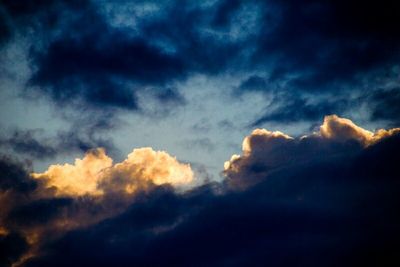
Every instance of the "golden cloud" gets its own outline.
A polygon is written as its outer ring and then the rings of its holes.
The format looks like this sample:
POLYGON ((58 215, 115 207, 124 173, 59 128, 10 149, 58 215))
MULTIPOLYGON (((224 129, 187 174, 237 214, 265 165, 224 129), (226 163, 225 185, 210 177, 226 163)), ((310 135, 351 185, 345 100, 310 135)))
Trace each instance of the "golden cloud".
POLYGON ((55 188, 57 195, 69 196, 90 194, 91 195, 99 195, 103 193, 96 187, 101 176, 102 171, 112 166, 112 159, 106 155, 105 150, 101 148, 88 151, 82 159, 76 159, 74 164, 64 164, 62 165, 58 164, 49 166, 48 170, 42 173, 32 173, 32 177, 36 179, 41 179, 45 181, 46 187, 55 188))
POLYGON ((320 134, 323 138, 327 139, 331 139, 339 141, 355 140, 361 144, 365 147, 373 144, 378 142, 382 139, 398 133, 400 133, 400 128, 395 128, 387 130, 383 129, 378 129, 375 133, 362 128, 356 125, 349 119, 341 118, 336 115, 332 115, 328 116, 325 116, 323 124, 320 127, 320 134))
POLYGON ((193 172, 189 164, 180 163, 176 158, 172 157, 167 153, 163 151, 155 151, 148 147, 146 148, 134 149, 123 162, 116 164, 111 168, 109 168, 102 173, 100 184, 104 191, 121 191, 130 194, 139 189, 145 189, 148 184, 161 185, 166 183, 178 188, 190 184, 194 179, 193 172))
POLYGON ((73 164, 56 164, 49 166, 47 170, 41 173, 31 173, 30 177, 38 182, 38 187, 25 196, 13 191, 0 192, 0 237, 8 234, 10 229, 17 229, 24 237, 29 246, 28 251, 12 266, 21 266, 29 259, 40 254, 41 247, 44 241, 57 238, 71 230, 88 226, 121 213, 134 201, 137 192, 147 190, 155 186, 169 184, 175 189, 189 189, 194 179, 194 175, 190 165, 180 162, 174 157, 163 151, 154 151, 151 147, 133 149, 124 161, 114 164, 112 159, 108 156, 103 148, 99 148, 88 151, 81 160, 76 158, 73 164), (5 225, 2 221, 7 218, 14 208, 44 201, 48 201, 46 205, 50 206, 62 199, 67 201, 63 204, 54 206, 55 215, 48 218, 45 222, 37 223, 29 223, 8 221, 5 225))
POLYGON ((74 164, 52 165, 44 173, 32 173, 32 177, 40 180, 44 182, 47 188, 55 188, 57 196, 81 196, 86 195, 99 196, 103 195, 106 191, 124 191, 130 194, 149 183, 157 185, 170 184, 177 187, 186 185, 194 181, 193 172, 189 164, 185 164, 181 163, 175 158, 163 151, 155 151, 148 147, 144 148, 134 149, 123 162, 113 165, 113 161, 110 157, 106 155, 105 150, 101 148, 91 150, 81 159, 76 159, 74 164))

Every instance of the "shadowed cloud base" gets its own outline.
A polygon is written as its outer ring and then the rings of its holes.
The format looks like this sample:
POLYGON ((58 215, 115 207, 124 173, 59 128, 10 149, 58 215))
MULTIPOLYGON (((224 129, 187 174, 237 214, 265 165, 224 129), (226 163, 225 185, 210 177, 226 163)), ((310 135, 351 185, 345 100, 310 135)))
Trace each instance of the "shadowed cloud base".
POLYGON ((225 165, 224 173, 225 179, 222 183, 209 182, 188 186, 196 179, 189 165, 181 163, 165 152, 158 152, 148 148, 136 149, 123 161, 114 165, 103 149, 92 150, 74 164, 52 165, 46 172, 29 174, 22 166, 5 157, 0 162, 2 173, 0 187, 1 209, 0 247, 4 248, 1 263, 4 267, 12 263, 16 266, 133 266, 188 266, 238 266, 249 265, 288 266, 394 266, 400 263, 397 257, 400 219, 397 204, 399 200, 400 173, 396 161, 400 146, 399 129, 379 130, 374 133, 357 126, 349 120, 332 115, 326 116, 318 132, 297 139, 280 132, 257 129, 243 140, 243 156, 234 156, 225 165))

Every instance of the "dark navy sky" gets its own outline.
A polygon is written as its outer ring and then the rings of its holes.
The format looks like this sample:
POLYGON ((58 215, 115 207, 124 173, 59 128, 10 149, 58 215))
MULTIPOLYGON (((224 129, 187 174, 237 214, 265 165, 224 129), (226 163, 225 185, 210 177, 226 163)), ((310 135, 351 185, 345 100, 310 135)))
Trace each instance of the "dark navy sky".
POLYGON ((400 176, 396 163, 399 148, 400 106, 400 5, 398 1, 234 0, 183 1, 31 0, 0 0, 0 203, 0 266, 121 266, 369 266, 398 266, 399 214, 395 204, 398 199, 400 176))

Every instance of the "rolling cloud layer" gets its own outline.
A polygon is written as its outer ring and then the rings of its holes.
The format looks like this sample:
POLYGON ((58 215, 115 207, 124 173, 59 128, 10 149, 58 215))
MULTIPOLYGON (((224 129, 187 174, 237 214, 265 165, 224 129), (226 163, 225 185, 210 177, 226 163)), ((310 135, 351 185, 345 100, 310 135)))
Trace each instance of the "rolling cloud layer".
POLYGON ((225 163, 224 174, 225 180, 221 183, 203 181, 200 185, 194 183, 196 179, 190 165, 181 163, 166 153, 146 148, 135 149, 123 162, 114 163, 103 149, 91 150, 81 159, 76 159, 74 164, 52 165, 43 173, 28 173, 21 165, 4 156, 1 161, 1 219, 0 246, 4 249, 1 265, 28 266, 108 266, 112 264, 122 266, 172 265, 177 266, 197 265, 204 266, 267 264, 273 266, 291 265, 326 266, 398 263, 396 258, 399 219, 397 206, 400 178, 396 158, 400 144, 399 129, 379 130, 373 133, 356 125, 350 120, 331 115, 326 117, 318 132, 297 139, 278 131, 272 132, 265 129, 256 129, 243 140, 243 156, 235 155, 225 163))

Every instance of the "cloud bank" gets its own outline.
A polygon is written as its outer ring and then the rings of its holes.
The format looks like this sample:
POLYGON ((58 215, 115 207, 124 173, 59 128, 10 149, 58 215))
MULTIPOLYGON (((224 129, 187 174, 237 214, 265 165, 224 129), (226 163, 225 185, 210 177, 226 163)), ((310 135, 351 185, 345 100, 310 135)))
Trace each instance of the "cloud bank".
POLYGON ((54 164, 42 173, 30 173, 20 164, 6 157, 0 160, 0 241, 2 266, 85 266, 89 265, 104 266, 115 264, 122 266, 174 265, 183 266, 194 264, 201 266, 238 266, 262 263, 271 266, 292 266, 296 263, 309 266, 352 266, 374 262, 396 264, 397 239, 400 235, 397 227, 400 220, 398 209, 400 175, 396 160, 400 148, 399 129, 368 131, 356 125, 350 120, 331 115, 326 117, 318 132, 295 138, 278 131, 273 132, 258 128, 243 140, 243 154, 234 156, 224 166, 225 179, 222 183, 208 182, 198 185, 191 185, 196 179, 189 165, 180 162, 165 152, 144 148, 134 149, 124 161, 115 164, 102 148, 88 151, 82 159, 76 159, 74 164, 54 164))
POLYGON ((384 139, 400 133, 400 128, 395 128, 388 130, 382 129, 372 132, 364 129, 356 125, 349 119, 341 118, 336 115, 329 115, 324 118, 323 124, 319 127, 319 131, 309 135, 305 135, 298 138, 294 138, 281 132, 277 131, 272 132, 265 129, 257 129, 244 139, 242 147, 243 155, 233 155, 231 159, 224 164, 224 174, 227 178, 229 183, 234 187, 242 187, 256 182, 261 177, 265 177, 270 172, 280 168, 298 164, 300 163, 304 164, 313 160, 323 160, 343 154, 355 153, 384 139))

